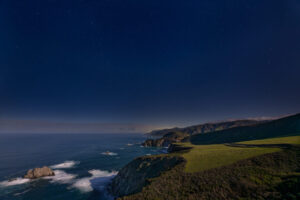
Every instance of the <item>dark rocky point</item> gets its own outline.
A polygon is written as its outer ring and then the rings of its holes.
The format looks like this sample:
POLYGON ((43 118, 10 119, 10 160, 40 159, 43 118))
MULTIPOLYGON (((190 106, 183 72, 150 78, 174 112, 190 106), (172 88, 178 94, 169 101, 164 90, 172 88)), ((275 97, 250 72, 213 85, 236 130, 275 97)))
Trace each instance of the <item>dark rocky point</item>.
POLYGON ((142 144, 143 146, 148 147, 168 147, 173 143, 181 142, 187 138, 188 138, 189 134, 180 132, 170 132, 166 134, 161 138, 157 139, 148 139, 144 142, 142 144))

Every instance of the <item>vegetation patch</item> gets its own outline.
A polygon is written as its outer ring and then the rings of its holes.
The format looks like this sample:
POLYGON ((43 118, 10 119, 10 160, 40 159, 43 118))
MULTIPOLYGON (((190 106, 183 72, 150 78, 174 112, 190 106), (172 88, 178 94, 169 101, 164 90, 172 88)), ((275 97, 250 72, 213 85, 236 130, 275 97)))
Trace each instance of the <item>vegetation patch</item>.
POLYGON ((275 200, 284 199, 300 199, 300 153, 299 136, 289 137, 255 140, 237 143, 202 145, 196 145, 189 143, 177 143, 170 146, 175 150, 169 154, 146 157, 134 161, 124 168, 122 173, 118 174, 119 180, 114 180, 116 184, 124 183, 118 186, 114 189, 123 188, 133 182, 139 189, 130 192, 125 190, 122 195, 117 195, 123 200, 182 200, 186 199, 190 200, 223 199, 271 199, 275 200), (154 172, 155 176, 148 176, 154 172))
POLYGON ((273 138, 261 140, 254 140, 242 142, 237 143, 239 144, 252 144, 256 145, 269 144, 300 144, 300 136, 291 136, 289 137, 283 137, 273 138))
POLYGON ((209 169, 214 168, 220 167, 225 165, 229 165, 240 160, 246 159, 264 154, 280 151, 280 148, 274 148, 252 147, 247 148, 243 147, 233 147, 222 144, 216 145, 194 145, 186 143, 182 146, 193 148, 187 152, 181 155, 186 159, 187 163, 185 167, 185 171, 190 173, 197 172, 209 169))
POLYGON ((110 185, 110 191, 113 195, 118 196, 122 196, 139 192, 142 190, 143 186, 147 185, 150 179, 161 175, 165 171, 172 169, 176 165, 184 161, 182 157, 170 156, 165 154, 163 155, 145 156, 137 158, 121 169, 117 175, 113 180, 110 185))
POLYGON ((249 200, 266 199, 280 200, 285 199, 300 199, 300 176, 298 172, 300 169, 300 162, 299 158, 300 154, 299 147, 293 147, 290 149, 286 149, 276 152, 258 156, 239 161, 229 165, 193 173, 189 173, 185 172, 185 162, 175 166, 170 170, 165 172, 160 176, 149 180, 149 184, 144 187, 141 192, 119 198, 121 200, 180 200, 205 200, 212 199, 216 200, 231 199, 237 199, 235 200, 245 199, 249 200))

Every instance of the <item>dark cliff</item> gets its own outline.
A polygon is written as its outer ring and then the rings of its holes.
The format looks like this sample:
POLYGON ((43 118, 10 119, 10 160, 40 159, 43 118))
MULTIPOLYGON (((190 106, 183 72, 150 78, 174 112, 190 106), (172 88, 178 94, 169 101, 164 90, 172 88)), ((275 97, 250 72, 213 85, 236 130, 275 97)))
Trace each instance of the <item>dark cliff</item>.
POLYGON ((189 134, 180 132, 170 132, 166 134, 161 138, 157 139, 147 139, 142 145, 146 147, 167 147, 171 144, 174 143, 181 142, 185 139, 189 137, 189 134))
POLYGON ((185 160, 180 157, 161 155, 159 156, 146 156, 137 158, 128 164, 120 170, 118 174, 113 180, 109 187, 110 193, 117 197, 125 196, 136 193, 141 191, 144 186, 148 184, 148 180, 152 178, 160 176, 162 172, 166 171, 170 169, 176 165, 183 162, 185 160))

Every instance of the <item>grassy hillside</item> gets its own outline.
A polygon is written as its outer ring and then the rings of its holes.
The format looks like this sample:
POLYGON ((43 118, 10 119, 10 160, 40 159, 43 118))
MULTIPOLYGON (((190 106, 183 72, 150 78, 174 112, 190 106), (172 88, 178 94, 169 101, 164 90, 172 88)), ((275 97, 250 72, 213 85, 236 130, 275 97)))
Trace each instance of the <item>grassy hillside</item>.
POLYGON ((222 144, 214 145, 194 145, 186 144, 182 146, 193 148, 187 152, 182 154, 186 161, 185 172, 197 172, 213 168, 222 167, 220 166, 228 165, 241 160, 253 157, 264 154, 280 151, 280 148, 270 148, 256 147, 252 148, 242 147, 235 147, 227 146, 222 144))
MULTIPOLYGON (((131 193, 119 199, 136 200, 140 199, 149 200, 171 200, 232 199, 300 199, 300 114, 291 116, 269 122, 250 126, 242 126, 214 132, 207 134, 197 134, 190 137, 189 143, 179 143, 171 145, 172 153, 165 155, 157 155, 154 159, 163 160, 167 157, 182 158, 185 160, 179 163, 168 170, 158 173, 158 176, 145 179, 143 187, 134 194, 131 193)), ((137 169, 132 169, 132 174, 127 174, 127 176, 116 176, 126 185, 130 179, 125 177, 132 177, 137 169)), ((147 172, 143 170, 142 174, 147 176, 147 172)), ((150 162, 147 166, 151 166, 150 162)))
POLYGON ((263 139, 277 137, 300 135, 300 114, 299 114, 283 118, 269 122, 261 124, 251 126, 247 126, 237 127, 220 131, 213 132, 209 134, 198 134, 191 136, 190 140, 192 144, 217 144, 237 142, 251 140, 263 139))
POLYGON ((269 144, 300 144, 300 136, 292 136, 290 137, 285 137, 273 138, 261 140, 254 140, 242 142, 239 142, 239 144, 252 144, 256 145, 269 144))
POLYGON ((149 184, 145 186, 141 192, 120 198, 119 199, 125 200, 211 200, 209 199, 220 200, 229 199, 240 200, 244 199, 251 200, 263 199, 274 200, 296 200, 300 198, 300 174, 296 171, 299 171, 299 149, 297 150, 286 150, 270 154, 267 154, 239 161, 233 164, 194 173, 188 173, 184 172, 184 164, 180 164, 158 177, 149 180, 149 184))
POLYGON ((171 169, 160 174, 160 176, 148 179, 148 182, 140 192, 119 198, 125 200, 183 200, 230 199, 277 199, 300 199, 300 146, 299 144, 300 136, 295 137, 288 137, 248 141, 239 143, 240 146, 234 146, 235 144, 195 145, 185 143, 181 145, 192 149, 173 153, 164 156, 176 157, 180 156, 184 158, 186 162, 180 163, 171 169), (282 148, 281 144, 288 144, 282 148))
POLYGON ((241 146, 235 146, 232 144, 226 144, 204 145, 193 145, 189 143, 182 143, 178 145, 182 146, 186 148, 190 148, 190 150, 180 154, 185 158, 187 163, 185 167, 185 172, 197 172, 208 169, 215 168, 231 164, 240 160, 246 159, 264 154, 277 152, 281 150, 280 144, 300 144, 300 136, 293 136, 289 137, 285 137, 275 138, 260 140, 256 140, 241 142, 237 144, 244 144, 241 146), (259 145, 270 145, 268 146, 261 146, 259 145), (251 146, 255 144, 257 146, 251 146))

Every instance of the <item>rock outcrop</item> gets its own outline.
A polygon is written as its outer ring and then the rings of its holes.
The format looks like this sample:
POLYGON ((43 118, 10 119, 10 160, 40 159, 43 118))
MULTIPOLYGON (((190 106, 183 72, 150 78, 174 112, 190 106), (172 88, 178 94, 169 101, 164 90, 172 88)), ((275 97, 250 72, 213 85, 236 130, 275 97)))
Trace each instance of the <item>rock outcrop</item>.
POLYGON ((166 134, 161 138, 157 139, 147 139, 142 145, 146 147, 168 147, 173 143, 181 142, 188 137, 189 137, 189 134, 184 133, 180 132, 170 132, 166 134))
POLYGON ((131 162, 121 169, 116 177, 112 181, 109 187, 109 191, 115 196, 119 197, 128 195, 136 193, 141 191, 144 186, 148 183, 149 179, 159 176, 162 172, 170 169, 176 165, 184 161, 184 159, 180 157, 170 156, 145 156, 137 158, 131 162))
POLYGON ((168 147, 171 143, 171 142, 169 139, 165 138, 160 138, 158 139, 148 139, 144 142, 142 144, 143 146, 148 147, 168 147))
POLYGON ((33 179, 34 179, 47 176, 54 176, 55 174, 52 169, 51 169, 48 167, 45 166, 41 168, 36 168, 28 170, 26 175, 24 175, 24 178, 33 179))

